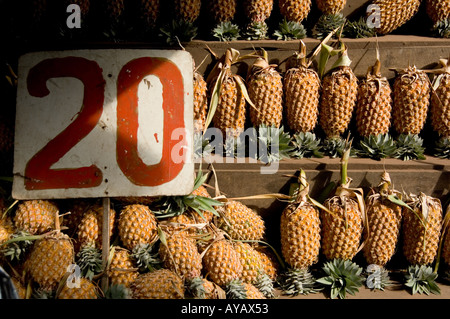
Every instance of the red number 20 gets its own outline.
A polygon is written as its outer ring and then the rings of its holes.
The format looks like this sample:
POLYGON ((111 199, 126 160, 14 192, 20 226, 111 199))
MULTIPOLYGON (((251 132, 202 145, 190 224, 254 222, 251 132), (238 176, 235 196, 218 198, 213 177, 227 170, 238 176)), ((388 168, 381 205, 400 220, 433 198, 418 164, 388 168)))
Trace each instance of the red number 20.
MULTIPOLYGON (((126 64, 119 74, 117 84, 117 134, 116 153, 118 166, 124 174, 133 184, 141 186, 157 186, 174 179, 182 169, 184 163, 175 163, 170 156, 172 147, 179 141, 171 140, 170 135, 173 129, 184 127, 184 89, 182 76, 177 66, 165 59, 161 58, 144 57, 133 60, 126 64), (160 78, 163 88, 163 104, 164 118, 162 159, 157 165, 145 165, 138 154, 138 147, 137 134, 139 126, 138 117, 138 102, 137 92, 140 81, 147 75, 154 75, 160 78)), ((71 188, 89 188, 98 186, 102 183, 103 177, 102 171, 95 165, 78 168, 50 169, 53 165, 95 128, 103 112, 105 83, 100 66, 94 61, 79 57, 50 58, 39 63, 30 70, 27 80, 29 94, 36 97, 45 97, 50 93, 45 82, 51 78, 64 77, 73 77, 79 79, 84 85, 84 92, 83 103, 76 119, 54 138, 50 141, 29 160, 25 169, 25 189, 32 190, 71 188)))

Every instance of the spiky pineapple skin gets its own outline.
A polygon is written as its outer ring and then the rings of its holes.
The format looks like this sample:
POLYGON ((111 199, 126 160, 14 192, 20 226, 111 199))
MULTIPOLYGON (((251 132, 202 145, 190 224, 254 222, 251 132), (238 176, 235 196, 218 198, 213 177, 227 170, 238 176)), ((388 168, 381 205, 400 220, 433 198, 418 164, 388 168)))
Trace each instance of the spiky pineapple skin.
POLYGON ((303 269, 311 266, 318 261, 321 242, 321 223, 318 210, 312 205, 308 203, 294 203, 287 206, 284 210, 281 216, 280 226, 281 242, 281 248, 283 256, 287 263, 292 267, 296 269, 303 269))
MULTIPOLYGON (((84 245, 90 245, 94 244, 98 248, 102 248, 102 236, 103 214, 103 205, 94 205, 87 211, 85 213, 79 224, 77 232, 77 243, 81 249, 84 245)), ((109 219, 110 223, 109 236, 111 237, 113 233, 116 215, 115 209, 110 208, 109 213, 109 219)))
POLYGON ((223 216, 217 220, 218 227, 222 229, 230 235, 232 239, 243 240, 262 240, 265 234, 265 226, 263 218, 255 211, 238 201, 230 201, 226 203, 225 202, 223 216))
POLYGON ((42 288, 46 290, 54 290, 68 270, 68 267, 74 263, 74 249, 71 240, 67 235, 60 233, 53 236, 48 236, 38 240, 34 244, 29 256, 25 262, 25 268, 35 282, 42 288))
POLYGON ((53 202, 46 200, 25 200, 18 205, 14 219, 14 223, 16 228, 27 232, 31 234, 41 234, 55 228, 55 217, 59 210, 58 206, 53 202))
POLYGON ((140 9, 141 19, 148 28, 155 28, 160 15, 160 9, 161 1, 159 0, 140 0, 140 9))
POLYGON ((231 243, 226 240, 219 240, 214 242, 213 242, 204 255, 202 261, 204 270, 207 278, 221 287, 224 287, 232 281, 238 279, 242 275, 243 267, 240 261, 239 255, 236 251, 231 243))
POLYGON ((116 246, 114 249, 114 253, 111 259, 111 262, 107 270, 107 274, 111 285, 123 285, 126 287, 130 287, 139 274, 137 270, 133 259, 129 251, 123 248, 116 246))
POLYGON ((153 213, 147 205, 133 204, 123 207, 119 215, 118 228, 119 235, 122 242, 125 247, 131 250, 139 244, 151 243, 157 238, 157 220, 153 213))
POLYGON ((301 0, 299 1, 295 0, 279 0, 279 8, 282 15, 289 21, 294 21, 300 23, 305 19, 306 19, 311 9, 311 0, 301 0))
POLYGON ((175 14, 178 18, 188 22, 192 22, 196 21, 200 14, 201 6, 201 0, 174 0, 173 6, 175 13, 175 14))
POLYGON ((205 129, 208 106, 207 88, 207 84, 203 77, 200 73, 196 72, 194 74, 194 130, 197 132, 201 132, 205 129))
POLYGON ((211 0, 207 2, 209 11, 212 17, 216 24, 223 22, 227 22, 233 20, 236 13, 237 7, 237 0, 211 0))
POLYGON ((380 27, 376 28, 377 33, 382 35, 390 33, 398 28, 404 24, 408 21, 418 12, 421 2, 420 0, 412 0, 414 1, 406 0, 393 1, 387 0, 376 0, 371 3, 378 6, 380 11, 380 27))
POLYGON ((331 0, 333 1, 327 0, 316 0, 316 3, 319 10, 324 14, 336 14, 342 11, 344 8, 347 2, 346 0, 331 0))
POLYGON ((256 283, 258 279, 264 271, 264 266, 259 254, 254 248, 247 243, 241 242, 236 242, 234 246, 235 250, 238 252, 243 269, 242 273, 240 277, 241 281, 245 283, 249 283, 252 284, 256 283))
POLYGON ((319 115, 319 104, 321 83, 318 74, 314 70, 303 67, 291 68, 286 72, 283 84, 284 88, 286 115, 287 122, 290 128, 296 132, 311 132, 316 126, 319 115))
POLYGON ((244 131, 246 118, 246 102, 244 96, 238 87, 238 85, 233 77, 228 76, 224 81, 222 89, 219 98, 219 102, 213 117, 213 126, 220 129, 224 137, 228 134, 232 136, 237 136, 244 131), (231 132, 227 132, 227 128, 231 130, 231 132))
POLYGON ((324 256, 329 260, 337 259, 348 260, 352 260, 358 251, 363 230, 363 224, 360 210, 357 203, 353 200, 345 196, 341 199, 339 196, 328 199, 324 202, 324 206, 328 208, 335 216, 325 211, 321 210, 322 232, 322 238, 321 245, 324 256), (346 230, 345 222, 345 218, 347 218, 348 225, 346 230), (336 216, 340 217, 340 219, 335 217, 336 216), (346 206, 346 212, 344 208, 346 206))
POLYGON ((269 18, 272 12, 273 8, 274 0, 245 0, 243 4, 244 8, 244 12, 251 22, 262 22, 269 18))
POLYGON ((398 134, 419 134, 423 128, 426 120, 430 102, 430 86, 428 77, 425 72, 418 70, 416 67, 412 66, 404 70, 400 71, 394 82, 393 125, 398 134))
POLYGON ((448 0, 427 0, 426 3, 426 12, 427 14, 433 22, 434 23, 445 20, 445 19, 450 17, 450 1, 448 0))
POLYGON ((368 264, 376 264, 384 267, 388 261, 392 258, 396 250, 399 238, 402 218, 402 211, 401 207, 387 200, 376 199, 366 204, 366 211, 368 223, 368 228, 365 228, 365 244, 363 248, 363 254, 368 264))
POLYGON ((403 221, 402 225, 403 233, 403 253, 408 262, 413 265, 429 265, 435 260, 439 243, 442 223, 442 207, 439 199, 428 196, 426 205, 423 201, 416 201, 412 203, 408 203, 414 210, 416 214, 408 209, 403 209, 403 221), (422 205, 428 206, 428 214, 427 218, 422 218, 426 225, 426 231, 425 229, 417 216, 422 216, 422 205))
POLYGON ((388 81, 384 78, 377 78, 369 75, 367 78, 360 82, 358 89, 356 111, 356 121, 358 133, 363 137, 367 137, 371 135, 388 134, 391 124, 391 117, 393 100, 392 97, 392 91, 388 81))
POLYGON ((283 98, 283 87, 282 78, 279 72, 273 67, 269 66, 264 68, 255 68, 247 82, 249 96, 255 107, 250 106, 249 111, 250 116, 253 126, 258 127, 261 125, 277 127, 278 128, 282 123, 283 105, 282 96, 283 98))
POLYGON ((445 263, 449 266, 450 266, 450 223, 448 224, 447 224, 445 229, 441 230, 444 232, 445 230, 445 235, 442 248, 442 257, 445 263))
POLYGON ((246 294, 246 299, 266 299, 266 298, 262 293, 262 292, 257 289, 253 284, 248 283, 244 283, 245 290, 246 294))
POLYGON ((446 73, 441 76, 440 82, 437 88, 431 93, 430 110, 431 125, 432 125, 434 131, 438 133, 440 137, 446 138, 450 137, 450 73, 446 73))
POLYGON ((63 287, 57 299, 98 299, 97 291, 97 287, 92 282, 82 276, 80 279, 80 287, 69 287, 67 284, 63 287))
POLYGON ((271 280, 275 281, 277 278, 280 271, 280 267, 281 267, 277 258, 273 252, 267 247, 259 245, 258 244, 255 248, 260 257, 261 260, 263 264, 265 274, 267 274, 271 280))
POLYGON ((160 245, 159 254, 164 264, 165 268, 169 269, 178 274, 181 278, 190 279, 200 277, 202 269, 202 258, 198 251, 195 241, 185 232, 181 231, 166 236, 166 244, 160 245))
POLYGON ((350 67, 344 66, 339 68, 324 76, 322 83, 322 93, 319 111, 319 121, 320 125, 327 137, 332 137, 339 136, 344 133, 350 123, 357 100, 357 79, 350 67))
POLYGON ((185 290, 183 280, 174 272, 164 268, 155 271, 142 274, 138 276, 130 287, 133 299, 183 299, 185 290))

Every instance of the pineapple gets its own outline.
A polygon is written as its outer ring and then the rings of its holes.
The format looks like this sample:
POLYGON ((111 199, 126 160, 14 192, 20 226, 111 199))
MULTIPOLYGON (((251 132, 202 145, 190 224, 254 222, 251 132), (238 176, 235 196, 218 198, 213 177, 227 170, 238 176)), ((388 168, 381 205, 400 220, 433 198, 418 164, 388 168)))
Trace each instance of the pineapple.
POLYGON ((15 227, 19 230, 25 231, 31 234, 42 234, 47 231, 55 229, 55 214, 57 214, 59 210, 58 206, 54 202, 46 200, 25 200, 18 204, 14 219, 15 227))
POLYGON ((60 232, 59 217, 57 212, 54 214, 55 232, 43 236, 35 241, 29 254, 25 262, 25 270, 30 276, 32 280, 38 284, 40 288, 46 291, 55 291, 67 272, 70 265, 74 264, 75 255, 73 245, 71 240, 67 235, 60 232))
POLYGON ((353 262, 349 260, 335 259, 334 260, 326 262, 322 268, 326 275, 318 279, 317 282, 331 288, 330 289, 330 298, 333 299, 337 298, 345 299, 347 293, 354 295, 363 284, 364 277, 361 274, 363 269, 353 262))
POLYGON ((187 22, 193 23, 197 20, 200 14, 201 4, 201 0, 174 0, 173 7, 175 14, 177 18, 187 22))
POLYGON ((448 0, 427 0, 426 3, 426 12, 434 24, 447 19, 450 18, 450 1, 448 0))
POLYGON ((275 30, 273 35, 277 40, 281 40, 286 41, 306 38, 307 34, 307 31, 305 27, 301 23, 293 21, 289 21, 285 19, 283 19, 279 24, 277 30, 275 30))
POLYGON ((27 290, 24 284, 23 284, 21 280, 15 277, 11 277, 11 281, 15 288, 19 299, 26 299, 27 295, 27 290))
POLYGON ((96 285, 94 283, 83 277, 80 277, 80 287, 71 287, 64 285, 57 297, 59 299, 98 299, 98 294, 96 285))
POLYGON ((450 266, 450 213, 450 205, 448 205, 444 219, 442 230, 441 239, 442 244, 441 252, 443 260, 447 266, 450 266))
POLYGON ((413 265, 430 265, 436 258, 441 233, 443 214, 442 206, 440 200, 422 193, 418 195, 411 195, 410 199, 407 203, 412 209, 403 208, 403 221, 402 225, 403 233, 403 253, 409 263, 413 265))
POLYGON ((267 36, 268 27, 266 21, 270 16, 272 12, 273 8, 273 0, 244 0, 244 12, 246 16, 249 21, 247 25, 247 35, 249 36, 249 40, 258 40, 265 39, 267 36))
POLYGON ((430 107, 431 123, 434 131, 443 139, 450 138, 450 70, 447 59, 441 59, 439 63, 441 67, 433 72, 437 74, 433 81, 433 90, 431 94, 430 107))
POLYGON ((233 244, 225 239, 215 239, 204 253, 202 261, 203 263, 203 268, 206 274, 205 277, 212 281, 221 287, 224 288, 234 280, 238 280, 241 276, 243 271, 243 267, 240 260, 239 253, 234 249, 233 244))
POLYGON ((208 9, 211 16, 217 25, 223 22, 229 22, 234 19, 236 13, 237 7, 237 0, 209 0, 208 3, 208 9))
POLYGON ((295 61, 294 66, 288 68, 284 78, 285 107, 287 123, 290 129, 295 132, 309 132, 313 130, 317 123, 320 92, 320 80, 317 72, 309 67, 311 60, 306 58, 306 45, 300 40, 300 52, 293 56, 293 60, 295 61))
POLYGON ((398 203, 394 202, 399 193, 397 191, 390 189, 391 184, 390 175, 385 171, 382 175, 382 181, 378 187, 378 191, 374 191, 366 197, 367 226, 364 233, 365 237, 365 244, 363 248, 364 256, 368 264, 375 264, 384 267, 395 253, 400 231, 402 216, 402 207, 398 203))
MULTIPOLYGON (((320 16, 318 20, 314 26, 312 30, 312 34, 314 38, 321 39, 326 38, 329 34, 335 30, 338 30, 338 34, 340 34, 346 24, 347 20, 340 12, 336 14, 325 14, 320 16)), ((338 37, 337 36, 333 34, 334 37, 338 37)))
POLYGON ((394 89, 393 120, 393 125, 398 134, 419 134, 423 128, 425 123, 430 102, 430 82, 426 73, 418 69, 414 66, 410 66, 404 69, 399 69, 393 85, 394 89))
MULTIPOLYGON (((139 0, 138 3, 139 1, 140 18, 144 25, 147 29, 153 29, 156 27, 160 14, 161 5, 160 0, 139 0)), ((114 2, 116 1, 111 1, 114 2)))
POLYGON ((135 266, 134 261, 130 253, 127 249, 122 248, 118 246, 113 246, 110 253, 112 254, 111 261, 107 269, 107 275, 110 281, 110 285, 123 285, 126 287, 130 287, 139 274, 135 266))
POLYGON ((148 206, 139 204, 132 204, 124 207, 122 209, 119 216, 118 226, 117 226, 120 238, 125 248, 131 250, 139 244, 152 243, 157 239, 157 221, 155 216, 148 206))
POLYGON ((243 269, 240 280, 244 283, 256 284, 264 272, 264 266, 260 257, 258 253, 250 244, 243 242, 237 241, 234 245, 234 249, 238 252, 243 269))
POLYGON ((345 0, 331 0, 333 1, 325 0, 317 0, 316 3, 319 10, 324 14, 336 14, 340 12, 344 9, 345 6, 347 1, 345 0))
POLYGON ((207 129, 205 126, 208 107, 207 84, 205 80, 201 74, 197 72, 194 72, 194 132, 202 132, 207 129))
MULTIPOLYGON (((103 206, 98 204, 93 206, 87 211, 85 213, 79 224, 77 232, 77 237, 78 243, 81 249, 85 246, 93 245, 101 250, 102 242, 102 234, 103 206)), ((114 209, 110 208, 109 212, 110 216, 110 229, 109 236, 111 237, 113 233, 114 226, 116 213, 114 209)))
POLYGON ((431 293, 439 295, 440 293, 440 289, 435 280, 437 279, 438 275, 430 266, 422 265, 412 265, 407 268, 407 273, 405 276, 405 286, 410 288, 413 295, 417 293, 429 295, 431 293))
POLYGON ((341 178, 340 185, 333 196, 327 199, 323 204, 327 209, 321 211, 322 231, 322 251, 326 259, 330 260, 334 259, 351 260, 360 249, 360 242, 362 235, 365 218, 365 211, 362 190, 353 190, 348 187, 351 181, 347 176, 347 168, 351 143, 348 143, 341 159, 341 178))
POLYGON ((283 85, 281 76, 277 70, 275 65, 269 65, 268 56, 267 52, 263 49, 263 56, 258 58, 251 67, 247 80, 248 93, 250 98, 254 105, 254 107, 250 107, 249 112, 253 126, 258 127, 262 124, 264 125, 279 128, 282 122, 283 104, 282 98, 283 96, 283 85))
POLYGON ((284 259, 293 269, 305 269, 311 266, 318 261, 320 247, 321 233, 319 211, 314 204, 310 201, 308 196, 309 188, 304 171, 302 170, 300 175, 299 182, 300 186, 295 200, 288 205, 282 212, 280 225, 281 241, 281 248, 284 259))
POLYGON ((66 209, 67 213, 64 216, 62 223, 62 225, 68 228, 66 231, 69 236, 73 237, 76 235, 77 229, 83 217, 85 212, 89 210, 89 208, 95 203, 90 200, 81 200, 77 199, 70 202, 66 209))
POLYGON ((182 278, 188 280, 192 280, 193 278, 197 278, 201 276, 202 266, 202 258, 198 251, 195 241, 186 234, 186 232, 180 231, 182 232, 168 233, 165 237, 165 241, 161 243, 159 250, 159 254, 164 265, 164 268, 169 269, 177 274, 182 278))
POLYGON ((184 299, 185 291, 183 280, 174 272, 167 269, 161 269, 151 272, 141 274, 136 278, 130 287, 133 299, 184 299))
POLYGON ((371 5, 378 5, 380 12, 380 26, 376 28, 376 32, 381 35, 389 34, 390 33, 406 23, 418 12, 422 0, 398 0, 394 1, 390 0, 374 0, 371 5))
POLYGON ((222 229, 232 238, 238 240, 253 240, 255 241, 263 239, 265 232, 265 226, 264 221, 258 213, 239 201, 229 201, 225 203, 223 211, 217 221, 217 226, 222 229))
POLYGON ((380 72, 381 64, 377 53, 377 59, 375 65, 369 69, 365 78, 359 83, 357 96, 356 115, 356 121, 358 133, 363 137, 367 137, 371 135, 377 135, 389 133, 393 100, 392 99, 392 92, 388 80, 384 77, 382 77, 380 72))
POLYGON ((279 8, 282 15, 289 21, 293 21, 299 23, 306 19, 311 9, 311 0, 279 0, 279 8))
POLYGON ((319 123, 328 138, 338 137, 346 131, 352 117, 357 100, 357 90, 358 86, 357 79, 350 67, 351 62, 348 58, 347 54, 347 50, 344 46, 344 50, 340 54, 339 60, 343 62, 338 66, 325 75, 322 81, 322 92, 319 110, 319 123))
POLYGON ((244 299, 266 299, 266 298, 262 292, 256 287, 253 285, 249 283, 244 283, 246 298, 244 299))
POLYGON ((280 263, 279 263, 275 254, 265 246, 257 245, 255 248, 263 264, 265 274, 268 275, 271 280, 274 281, 277 279, 280 269, 280 263))
POLYGON ((231 65, 239 61, 239 52, 232 49, 227 49, 223 59, 216 64, 216 68, 210 75, 206 81, 212 85, 211 94, 211 99, 207 117, 207 127, 212 117, 213 124, 216 128, 220 129, 224 137, 237 137, 244 130, 246 118, 246 101, 247 89, 242 79, 239 75, 231 73, 231 65), (217 75, 215 71, 220 71, 217 75), (218 95, 218 98, 212 98, 218 95))

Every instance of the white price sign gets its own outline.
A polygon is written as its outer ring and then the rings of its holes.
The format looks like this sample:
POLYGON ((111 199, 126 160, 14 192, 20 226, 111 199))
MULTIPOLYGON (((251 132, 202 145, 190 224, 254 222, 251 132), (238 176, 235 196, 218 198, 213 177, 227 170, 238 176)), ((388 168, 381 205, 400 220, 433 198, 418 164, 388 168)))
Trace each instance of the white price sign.
POLYGON ((193 143, 193 63, 191 55, 186 51, 164 50, 104 49, 29 53, 20 57, 16 115, 13 196, 18 199, 96 197, 177 195, 187 195, 193 188, 194 168, 192 155, 193 143))

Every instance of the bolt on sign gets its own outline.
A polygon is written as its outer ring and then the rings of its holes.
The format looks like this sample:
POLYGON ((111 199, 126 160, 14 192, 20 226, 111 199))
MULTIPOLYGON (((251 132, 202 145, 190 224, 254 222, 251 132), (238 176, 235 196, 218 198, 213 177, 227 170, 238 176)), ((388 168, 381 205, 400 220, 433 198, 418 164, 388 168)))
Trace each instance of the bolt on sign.
POLYGON ((188 52, 176 50, 100 49, 27 53, 20 57, 16 113, 13 196, 18 199, 178 195, 185 195, 192 191, 194 178, 193 147, 193 60, 188 52))

